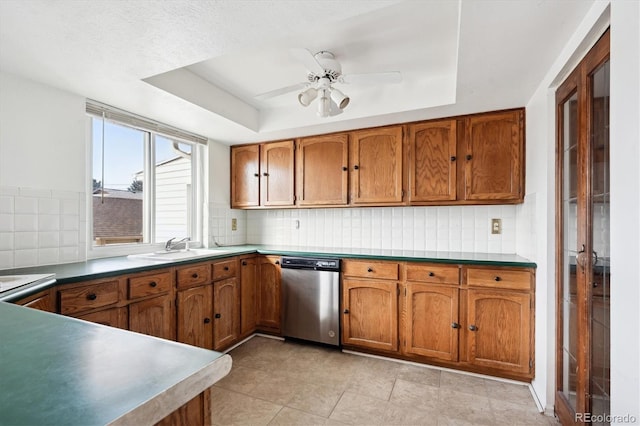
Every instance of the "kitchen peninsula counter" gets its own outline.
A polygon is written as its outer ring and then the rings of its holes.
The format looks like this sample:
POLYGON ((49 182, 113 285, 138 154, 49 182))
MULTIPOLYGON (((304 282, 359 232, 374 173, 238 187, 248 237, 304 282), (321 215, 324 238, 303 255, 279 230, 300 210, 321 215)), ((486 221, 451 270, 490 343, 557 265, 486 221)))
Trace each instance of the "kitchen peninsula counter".
POLYGON ((0 380, 2 387, 0 398, 0 424, 17 425, 55 424, 60 425, 154 424, 208 389, 231 370, 231 357, 220 353, 144 335, 0 302, 0 380))

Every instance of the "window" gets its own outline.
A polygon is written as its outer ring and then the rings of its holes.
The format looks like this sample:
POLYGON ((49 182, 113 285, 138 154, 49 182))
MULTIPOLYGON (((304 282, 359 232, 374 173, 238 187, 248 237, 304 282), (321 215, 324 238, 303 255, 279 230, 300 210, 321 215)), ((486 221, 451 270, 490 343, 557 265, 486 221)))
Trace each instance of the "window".
POLYGON ((206 140, 130 114, 97 104, 87 103, 87 110, 91 124, 91 141, 92 151, 91 168, 92 192, 90 236, 94 249, 100 251, 107 247, 125 249, 135 246, 163 243, 172 238, 190 237, 192 241, 201 240, 199 205, 200 176, 197 157, 204 145, 197 143, 206 140))

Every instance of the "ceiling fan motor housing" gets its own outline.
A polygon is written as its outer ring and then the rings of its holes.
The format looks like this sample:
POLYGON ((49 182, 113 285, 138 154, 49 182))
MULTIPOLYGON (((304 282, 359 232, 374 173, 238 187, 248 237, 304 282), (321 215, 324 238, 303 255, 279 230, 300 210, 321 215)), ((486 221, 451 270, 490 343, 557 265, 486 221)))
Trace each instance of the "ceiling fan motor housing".
POLYGON ((331 52, 325 51, 320 51, 315 54, 314 57, 318 63, 324 70, 324 75, 319 75, 313 72, 309 72, 307 77, 310 82, 315 82, 322 78, 326 78, 330 80, 331 84, 337 81, 341 74, 341 66, 339 62, 335 60, 334 56, 331 52))

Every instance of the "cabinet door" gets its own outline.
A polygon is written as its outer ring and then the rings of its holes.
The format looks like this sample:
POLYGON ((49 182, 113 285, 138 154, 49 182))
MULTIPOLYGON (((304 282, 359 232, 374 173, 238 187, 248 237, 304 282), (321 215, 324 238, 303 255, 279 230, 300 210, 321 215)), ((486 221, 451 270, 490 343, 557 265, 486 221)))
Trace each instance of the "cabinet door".
POLYGON ((387 128, 364 130, 351 133, 350 149, 351 175, 351 204, 386 204, 390 205, 401 204, 403 200, 403 169, 402 158, 403 133, 401 125, 387 128))
POLYGON ((458 341, 459 333, 458 312, 459 288, 427 284, 409 283, 406 286, 406 319, 404 340, 405 340, 405 353, 452 361, 458 361, 458 341))
POLYGON ((211 285, 205 285, 177 292, 177 340, 180 342, 209 349, 213 349, 213 289, 211 285))
POLYGON ((254 207, 259 206, 260 182, 259 157, 260 145, 255 145, 231 146, 231 208, 254 207))
POLYGON ((450 201, 456 200, 456 159, 456 151, 457 143, 456 134, 457 120, 442 120, 410 125, 409 130, 410 160, 409 169, 409 196, 411 202, 450 201))
POLYGON ((221 281, 215 282, 213 286, 214 334, 214 350, 220 350, 230 346, 238 340, 239 334, 239 298, 238 283, 236 278, 231 278, 221 281))
POLYGON ((512 372, 529 374, 530 370, 531 350, 531 310, 530 306, 531 298, 530 294, 504 291, 469 289, 467 293, 468 300, 467 307, 468 334, 467 339, 469 362, 475 365, 512 372))
POLYGON ((54 305, 51 290, 46 290, 30 296, 29 296, 14 303, 20 305, 34 309, 50 312, 55 312, 54 305))
POLYGON ((297 204, 301 206, 332 205, 346 205, 348 201, 348 134, 342 133, 334 135, 304 138, 298 142, 297 157, 297 177, 296 186, 298 193, 297 204))
POLYGON ((294 205, 294 145, 293 141, 286 141, 282 142, 266 143, 261 146, 260 158, 261 180, 261 196, 260 200, 262 206, 290 206, 294 205))
POLYGON ((524 114, 523 110, 518 110, 473 116, 466 119, 464 172, 465 178, 465 200, 487 201, 496 200, 503 200, 522 201, 524 192, 524 135, 523 128, 524 114))
POLYGON ((172 306, 173 302, 169 295, 164 295, 129 304, 129 327, 131 331, 137 332, 171 340, 175 340, 175 334, 173 322, 172 306))
POLYGON ((395 352, 398 348, 398 304, 397 283, 371 280, 352 280, 344 279, 343 284, 343 337, 342 344, 395 352))
POLYGON ((240 298, 241 302, 240 311, 240 333, 242 337, 248 336, 256 330, 256 307, 257 305, 256 290, 257 271, 258 267, 257 258, 254 257, 241 260, 240 279, 240 298))
POLYGON ((76 318, 95 323, 123 329, 128 329, 128 322, 127 307, 120 307, 118 308, 112 308, 100 311, 78 316, 76 318))
POLYGON ((266 256, 259 259, 259 276, 257 282, 257 326, 266 330, 280 333, 281 323, 281 274, 279 257, 275 256, 266 256))

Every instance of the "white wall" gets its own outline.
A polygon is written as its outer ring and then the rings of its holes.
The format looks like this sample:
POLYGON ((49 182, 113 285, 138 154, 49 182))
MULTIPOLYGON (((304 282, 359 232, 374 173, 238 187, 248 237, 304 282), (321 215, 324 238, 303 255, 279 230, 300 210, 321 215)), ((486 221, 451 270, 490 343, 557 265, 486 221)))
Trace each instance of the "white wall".
POLYGON ((611 413, 616 416, 633 415, 640 423, 640 225, 640 24, 640 1, 611 1, 611 119, 610 123, 611 197, 611 392, 612 398, 611 413))
POLYGON ((86 241, 85 189, 87 185, 85 170, 85 102, 84 98, 5 73, 0 73, 0 269, 82 260, 86 258, 86 241))

